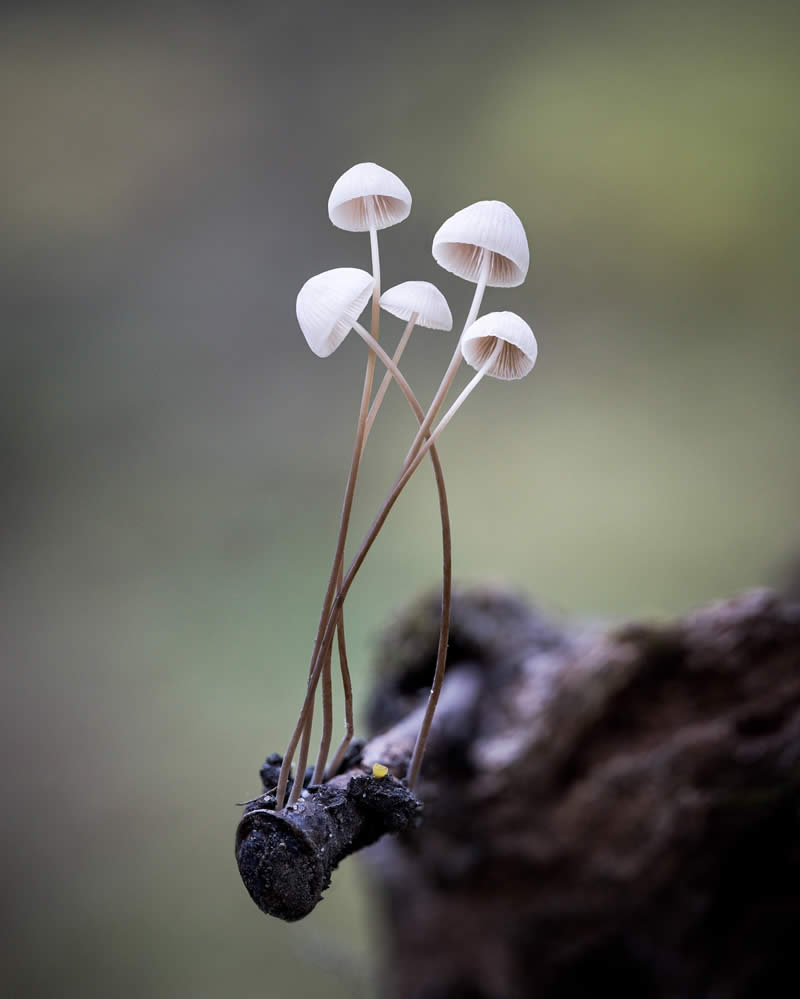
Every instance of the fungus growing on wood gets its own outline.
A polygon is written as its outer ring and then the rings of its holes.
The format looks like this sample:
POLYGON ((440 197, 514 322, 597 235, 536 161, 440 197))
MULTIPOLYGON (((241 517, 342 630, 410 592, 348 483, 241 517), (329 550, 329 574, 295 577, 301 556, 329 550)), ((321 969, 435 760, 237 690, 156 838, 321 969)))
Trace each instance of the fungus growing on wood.
MULTIPOLYGON (((412 201, 408 188, 395 174, 374 163, 359 163, 347 170, 334 184, 328 200, 328 211, 331 222, 338 227, 352 232, 369 232, 373 282, 371 329, 376 341, 379 335, 380 264, 377 231, 405 220, 410 212, 412 201)), ((323 603, 309 674, 310 678, 332 602, 342 575, 342 564, 353 499, 366 432, 366 422, 374 375, 375 353, 368 352, 353 453, 345 491, 338 538, 333 564, 323 603)), ((314 770, 314 781, 323 780, 332 734, 332 685, 329 654, 323 666, 323 723, 319 749, 314 770)), ((349 742, 353 732, 351 687, 346 658, 342 613, 338 616, 340 662, 345 699, 345 741, 349 742)), ((301 760, 306 761, 311 736, 312 712, 307 723, 301 748, 301 760)), ((286 775, 283 771, 279 807, 281 803, 286 775)))
MULTIPOLYGON (((368 300, 374 280, 367 272, 354 268, 337 268, 309 278, 297 296, 296 311, 299 325, 312 351, 321 357, 327 357, 340 346, 351 330, 355 330, 365 342, 373 355, 379 358, 400 387, 420 423, 423 418, 423 411, 403 375, 382 347, 357 320, 368 300)), ((312 662, 309 679, 309 692, 312 698, 302 710, 281 767, 276 794, 277 801, 282 804, 288 782, 290 767, 298 741, 302 738, 297 770, 303 774, 307 760, 308 734, 313 716, 313 697, 320 674, 315 658, 312 662)), ((442 526, 444 573, 446 597, 443 603, 443 622, 442 631, 446 647, 451 583, 451 546, 449 516, 443 475, 436 451, 430 448, 439 498, 442 526)), ((330 773, 335 774, 352 738, 352 698, 349 683, 344 682, 347 733, 335 754, 330 773)), ((329 740, 322 761, 318 760, 312 780, 316 785, 325 773, 329 740)), ((346 653, 343 648, 343 630, 338 616, 343 679, 347 672, 346 653)), ((302 781, 295 781, 289 799, 289 805, 294 804, 302 792, 302 781)), ((324 679, 325 664, 329 661, 327 650, 323 650, 319 664, 324 679)), ((365 430, 361 427, 362 449, 365 430)))
MULTIPOLYGON (((433 256, 444 268, 477 285, 455 353, 428 410, 424 412, 398 365, 415 325, 442 330, 452 329, 452 315, 442 293, 427 281, 407 281, 380 295, 380 267, 377 232, 408 217, 412 196, 397 176, 373 163, 361 163, 347 171, 334 185, 327 206, 332 223, 346 231, 369 232, 373 274, 355 267, 337 267, 308 279, 297 296, 297 320, 312 351, 321 358, 331 355, 353 330, 367 343, 368 354, 355 440, 334 556, 310 664, 306 692, 295 728, 277 773, 275 794, 261 797, 258 811, 282 812, 290 782, 289 809, 297 805, 306 782, 315 787, 334 778, 352 754, 348 752, 353 733, 352 692, 346 658, 342 612, 347 593, 396 500, 429 452, 435 473, 442 526, 443 574, 440 637, 433 682, 406 775, 406 785, 414 788, 445 671, 451 591, 451 545, 446 493, 435 441, 482 377, 517 378, 528 372, 536 359, 536 341, 526 322, 511 313, 493 313, 476 321, 486 286, 512 286, 523 281, 529 265, 528 243, 520 220, 505 203, 494 201, 479 202, 457 213, 440 227, 433 241, 433 256), (357 477, 366 442, 391 377, 398 383, 420 426, 394 484, 346 573, 344 569, 344 552, 357 477), (345 734, 328 767, 332 728, 331 649, 338 633, 345 712, 345 734), (392 358, 379 342, 379 306, 407 323, 392 358), (437 425, 431 428, 463 358, 478 371, 437 425), (322 692, 322 732, 314 771, 304 780, 312 729, 314 705, 320 680, 322 692), (375 359, 384 365, 387 372, 370 407, 375 359), (362 326, 358 318, 372 298, 371 332, 362 326), (291 766, 297 751, 296 779, 291 782, 291 766)), ((377 762, 371 776, 380 779, 388 772, 377 762)))

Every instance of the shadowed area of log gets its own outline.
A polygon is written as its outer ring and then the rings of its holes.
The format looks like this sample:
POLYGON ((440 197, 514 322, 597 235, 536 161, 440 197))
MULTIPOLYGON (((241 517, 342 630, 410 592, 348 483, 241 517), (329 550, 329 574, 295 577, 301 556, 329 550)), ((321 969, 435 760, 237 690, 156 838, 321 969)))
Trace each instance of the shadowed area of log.
MULTIPOLYGON (((452 716, 431 744, 419 790, 426 807, 424 825, 370 850, 387 923, 386 977, 391 996, 455 999, 468 994, 491 999, 577 999, 611 991, 631 996, 740 998, 796 995, 791 944, 800 916, 800 605, 762 590, 706 608, 673 622, 564 633, 507 593, 485 590, 459 595, 450 674, 470 676, 473 692, 461 721, 452 716)), ((386 657, 403 650, 377 677, 372 718, 392 717, 393 690, 403 711, 423 694, 435 652, 435 600, 429 600, 392 626, 386 657)))

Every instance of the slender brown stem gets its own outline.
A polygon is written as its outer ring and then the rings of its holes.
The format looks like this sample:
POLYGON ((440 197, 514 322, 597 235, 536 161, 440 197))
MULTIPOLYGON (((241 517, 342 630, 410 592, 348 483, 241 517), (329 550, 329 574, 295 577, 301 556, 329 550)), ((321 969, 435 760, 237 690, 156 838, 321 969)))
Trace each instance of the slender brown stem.
MULTIPOLYGON (((342 607, 337 624, 338 653, 344 694, 345 710, 345 733, 324 776, 325 780, 336 773, 346 753, 354 734, 352 687, 347 656, 342 607)), ((374 422, 392 378, 391 372, 387 370, 370 408, 367 418, 362 449, 362 456, 374 422)), ((398 365, 416 322, 416 314, 413 314, 406 326, 392 358, 394 364, 398 365)), ((342 584, 343 562, 340 561, 338 586, 342 584)))
MULTIPOLYGON (((351 680, 347 655, 343 619, 343 606, 338 613, 337 629, 338 653, 343 686, 345 706, 345 733, 325 774, 325 781, 336 774, 348 750, 354 734, 353 701, 351 680)), ((340 571, 338 585, 341 586, 343 575, 343 567, 340 563, 340 571)))
MULTIPOLYGON (((384 398, 392 377, 391 371, 387 370, 377 392, 370 409, 367 419, 364 444, 365 446, 376 417, 384 398)), ((416 323, 417 316, 415 312, 408 322, 392 357, 393 362, 397 367, 416 323)))
MULTIPOLYGON (((332 738, 333 724, 331 666, 331 652, 324 657, 322 697, 323 703, 323 724, 319 747, 311 783, 318 784, 323 780, 332 738)), ((370 222, 370 241, 374 283, 373 288, 371 322, 375 343, 379 334, 380 300, 380 267, 377 234, 374 222, 374 208, 370 200, 368 211, 370 222)), ((342 523, 341 542, 337 547, 334 563, 335 579, 331 576, 327 598, 329 609, 342 573, 345 543, 349 524, 349 510, 347 521, 342 523), (330 590, 330 582, 334 582, 334 588, 330 590)), ((368 431, 366 426, 368 417, 362 410, 359 416, 359 428, 360 450, 357 460, 354 453, 354 486, 366 442, 368 431)), ((361 399, 368 402, 371 392, 376 358, 374 352, 369 352, 367 362, 367 375, 365 379, 365 396, 361 399), (369 389, 367 393, 367 377, 369 381, 369 389)), ((343 688, 345 700, 345 714, 352 716, 352 687, 343 681, 343 688)), ((343 618, 340 612, 337 627, 338 632, 342 634, 344 627, 343 618)), ((297 799, 290 796, 290 803, 297 799)))
MULTIPOLYGON (((437 455, 433 460, 437 489, 439 496, 442 521, 443 545, 443 578, 446 584, 447 594, 443 604, 442 631, 444 639, 442 655, 446 655, 446 647, 449 628, 449 612, 451 581, 451 542, 448 511, 443 476, 437 455)), ((394 362, 382 347, 357 321, 352 327, 365 341, 371 352, 379 358, 401 389, 419 422, 425 417, 423 411, 406 380, 394 362)), ((319 783, 323 778, 330 742, 330 737, 326 742, 321 742, 320 749, 311 783, 319 783)), ((326 652, 323 656, 323 694, 325 693, 324 678, 327 671, 324 662, 330 662, 330 656, 326 652)))
MULTIPOLYGON (((362 546, 363 552, 360 559, 358 553, 352 565, 358 561, 357 571, 400 493, 421 462, 432 441, 444 428, 460 404, 469 392, 463 393, 458 403, 442 421, 433 435, 429 435, 430 427, 454 379, 462 359, 460 346, 464 333, 475 321, 485 292, 491 263, 491 252, 483 248, 478 280, 472 302, 457 346, 444 377, 424 418, 404 462, 401 473, 362 546), (427 436, 427 444, 421 444, 427 436)), ((330 614, 321 646, 317 646, 312 663, 309 687, 297 726, 305 725, 304 716, 310 712, 313 718, 313 698, 316 686, 315 673, 318 677, 320 668, 325 668, 326 649, 330 649, 332 638, 331 626, 335 624, 335 616, 344 599, 341 589, 330 614)), ((282 779, 288 779, 288 766, 285 757, 281 775, 282 779)), ((291 742, 289 752, 293 754, 296 743, 297 728, 291 742)), ((435 703, 438 693, 435 683, 431 693, 435 703)), ((279 784, 278 808, 282 803, 279 784)), ((444 644, 443 661, 446 656, 446 640, 444 644)), ((351 576, 347 587, 353 583, 351 576)), ((421 747, 424 752, 424 740, 421 747)))
MULTIPOLYGON (((421 462, 419 455, 413 462, 413 467, 401 477, 399 490, 395 485, 396 495, 390 495, 391 503, 385 504, 367 539, 338 589, 312 669, 305 700, 287 751, 287 756, 292 756, 302 735, 311 708, 325 658, 329 651, 341 608, 352 581, 401 490, 421 462)), ((448 506, 441 467, 437 452, 426 444, 420 453, 423 457, 430 449, 439 494, 442 523, 443 563, 443 605, 439 652, 437 656, 437 672, 443 676, 449 630, 449 618, 452 583, 452 549, 448 506)), ((424 413, 406 380, 383 349, 358 323, 354 328, 392 373, 420 422, 424 417, 424 413)))
POLYGON ((403 468, 405 469, 413 459, 421 445, 423 439, 427 434, 454 380, 462 359, 462 354, 460 349, 461 339, 464 333, 476 319, 484 295, 489 273, 491 258, 491 251, 483 249, 479 276, 472 302, 460 337, 446 372, 404 461, 403 468))
MULTIPOLYGON (((352 688, 347 657, 342 610, 337 627, 338 649, 345 704, 345 733, 323 778, 327 780, 330 775, 335 774, 346 753, 354 733, 352 688)), ((392 378, 391 372, 387 370, 376 394, 368 413, 362 446, 362 457, 371 430, 392 378)), ((416 323, 415 313, 406 326, 392 358, 396 366, 399 362, 416 323)), ((339 586, 343 575, 343 560, 339 562, 339 586)), ((323 684, 328 673, 327 669, 323 674, 323 684)), ((323 699, 326 693, 323 685, 323 699)))
MULTIPOLYGON (((452 585, 451 574, 451 558, 445 558, 443 569, 442 625, 433 685, 415 753, 412 762, 413 768, 410 772, 410 787, 417 776, 444 675, 449 625, 449 609, 452 585)), ((404 469, 414 456, 424 435, 428 437, 428 431, 454 379, 462 359, 460 339, 444 377, 427 413, 420 424, 420 428, 404 461, 404 469)), ((485 292, 491 261, 491 252, 484 249, 481 253, 481 263, 478 280, 472 302, 461 335, 476 319, 485 292)), ((368 415, 364 446, 386 392, 392 373, 388 368, 368 415)), ((393 358, 396 365, 399 361, 416 320, 416 314, 412 316, 404 331, 393 358)), ((330 772, 335 773, 336 768, 332 767, 330 772)), ((318 768, 313 775, 317 778, 318 768)))
MULTIPOLYGON (((402 473, 384 504, 367 537, 344 579, 330 611, 321 641, 316 642, 307 691, 299 720, 283 761, 277 792, 277 808, 282 807, 292 757, 302 730, 307 743, 313 714, 313 700, 321 670, 330 670, 329 650, 341 607, 348 589, 394 504, 426 453, 468 393, 464 393, 433 433, 429 435, 430 427, 454 379, 461 361, 460 338, 459 344, 428 411, 424 417, 404 463, 402 473)), ((488 279, 491 256, 489 251, 483 249, 481 267, 474 297, 462 333, 471 325, 478 313, 488 279)), ((296 801, 301 792, 302 774, 295 785, 289 803, 296 801)), ((316 779, 324 753, 322 744, 314 774, 316 779)), ((378 302, 373 296, 373 327, 379 309, 378 302)), ((376 233, 371 229, 371 241, 374 253, 377 247, 376 233)), ((329 704, 328 709, 332 717, 332 708, 329 704)), ((446 657, 446 640, 443 650, 446 657)), ((336 580, 333 572, 331 579, 336 580)))
MULTIPOLYGON (((418 777, 444 678, 446 659, 446 646, 442 654, 441 638, 433 682, 410 763, 407 778, 407 784, 410 789, 414 788, 418 777)), ((496 361, 504 346, 503 340, 498 340, 489 357, 443 417, 432 436, 438 436, 455 414, 458 409, 496 361)), ((424 447, 433 447, 430 437, 424 447)))
MULTIPOLYGON (((343 624, 341 619, 342 609, 337 627, 338 650, 345 698, 345 734, 325 772, 324 779, 326 780, 335 775, 348 749, 354 733, 352 693, 343 624)), ((367 418, 362 451, 362 456, 373 425, 392 378, 392 373, 388 368, 373 401, 367 418)), ((406 325, 392 357, 393 363, 398 366, 416 323, 417 314, 413 313, 406 325)), ((448 519, 446 495, 444 496, 443 537, 445 532, 444 522, 448 519)), ((450 583, 447 583, 447 613, 449 618, 449 599, 450 583)), ((343 575, 343 564, 340 563, 339 586, 343 575)), ((446 575, 450 574, 450 559, 447 560, 446 575)), ((442 506, 442 499, 440 495, 440 509, 442 506)))
MULTIPOLYGON (((427 439, 416 455, 401 473, 375 519, 368 533, 345 574, 332 608, 320 648, 320 653, 313 667, 308 690, 290 746, 293 753, 302 731, 305 717, 313 701, 314 692, 322 667, 322 657, 330 647, 336 625, 337 615, 358 572, 398 498, 429 450, 433 448, 436 440, 469 393, 466 389, 460 396, 427 439)), ((466 388, 471 392, 496 358, 503 346, 502 342, 498 342, 490 357, 466 388)))
MULTIPOLYGON (((329 615, 337 584, 355 488, 361 453, 363 449, 363 435, 371 389, 371 372, 366 372, 354 449, 344 500, 336 551, 323 606, 319 629, 314 648, 313 665, 320 650, 320 638, 329 615)), ((313 709, 304 723, 303 737, 297 763, 296 778, 288 803, 293 804, 302 792, 303 777, 307 760, 313 719, 313 709)), ((327 679, 323 681, 323 729, 322 738, 330 740, 332 729, 332 702, 330 676, 330 655, 326 650, 324 672, 327 679)), ((276 794, 281 804, 288 780, 291 758, 285 757, 276 794)))
MULTIPOLYGON (((372 390, 375 364, 375 356, 371 351, 367 358, 356 436, 346 488, 335 555, 321 614, 309 672, 309 680, 320 650, 320 641, 330 614, 331 605, 335 595, 341 567, 360 460, 363 449, 365 427, 372 390)), ((370 243, 374 283, 372 301, 372 328, 376 339, 379 334, 380 306, 380 265, 377 234, 370 202, 370 243)), ((289 804, 294 803, 302 792, 303 772, 307 758, 313 719, 313 707, 304 721, 303 743, 298 761, 295 784, 290 795, 289 804)), ((332 733, 332 694, 330 682, 323 681, 323 726, 320 755, 322 755, 322 745, 329 746, 332 733)), ((276 794, 278 808, 282 807, 287 787, 295 744, 285 755, 281 769, 276 794)), ((330 659, 326 654, 325 673, 330 676, 330 659)))

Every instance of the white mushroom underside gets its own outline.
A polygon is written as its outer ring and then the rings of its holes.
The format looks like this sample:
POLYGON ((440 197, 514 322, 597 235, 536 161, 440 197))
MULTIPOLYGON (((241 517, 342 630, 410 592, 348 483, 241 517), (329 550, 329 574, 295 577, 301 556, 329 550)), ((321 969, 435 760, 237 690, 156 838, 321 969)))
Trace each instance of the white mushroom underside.
MULTIPOLYGON (((505 380, 513 380, 521 378, 528 374, 533 367, 535 362, 514 344, 505 342, 495 362, 486 374, 492 377, 505 380)), ((462 349, 465 358, 472 368, 478 369, 489 359, 498 342, 498 338, 494 336, 487 336, 464 342, 462 349)))
POLYGON ((371 221, 367 203, 372 200, 375 228, 379 230, 385 228, 405 219, 409 213, 409 207, 400 199, 385 195, 374 195, 369 198, 357 197, 335 207, 332 212, 335 223, 341 227, 356 231, 364 231, 370 229, 371 221))
POLYGON ((483 254, 489 252, 490 259, 487 286, 513 286, 522 280, 522 270, 510 259, 499 253, 466 243, 441 243, 437 248, 437 261, 446 269, 458 274, 466 280, 477 282, 480 274, 483 254))
POLYGON ((432 247, 433 256, 440 265, 463 278, 477 283, 480 272, 481 255, 483 251, 491 254, 487 284, 494 287, 519 285, 524 281, 530 262, 530 253, 524 228, 519 218, 507 204, 497 201, 481 201, 468 206, 444 221, 434 236, 432 247))

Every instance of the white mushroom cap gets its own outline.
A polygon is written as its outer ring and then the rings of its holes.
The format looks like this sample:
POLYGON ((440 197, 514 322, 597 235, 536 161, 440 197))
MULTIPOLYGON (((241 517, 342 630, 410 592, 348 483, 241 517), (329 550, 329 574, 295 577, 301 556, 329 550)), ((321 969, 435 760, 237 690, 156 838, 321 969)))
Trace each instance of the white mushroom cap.
POLYGON ((526 234, 519 218, 509 206, 499 201, 481 201, 464 208, 445 221, 434 236, 432 251, 435 259, 443 268, 466 280, 477 283, 482 261, 482 250, 491 251, 487 286, 508 287, 519 285, 524 281, 529 267, 530 255, 526 234))
POLYGON ((445 297, 432 283, 423 281, 406 281, 389 289, 380 297, 380 307, 401 320, 409 321, 416 314, 416 324, 432 329, 448 331, 452 329, 452 315, 445 297))
POLYGON ((355 232, 370 230, 370 203, 374 214, 375 228, 379 230, 403 221, 411 211, 412 199, 408 188, 395 174, 374 163, 359 163, 347 170, 334 184, 328 203, 328 213, 332 223, 342 229, 355 232))
POLYGON ((373 276, 363 270, 355 268, 336 268, 314 276, 305 283, 297 296, 296 311, 298 322, 311 350, 320 357, 326 357, 335 351, 350 331, 372 295, 374 284, 373 276))
POLYGON ((462 354, 467 363, 477 370, 485 363, 497 345, 498 340, 506 342, 494 364, 485 374, 496 378, 510 380, 522 378, 532 370, 537 359, 538 349, 535 337, 529 325, 516 314, 509 312, 496 312, 486 314, 474 322, 463 335, 461 343, 462 354))

